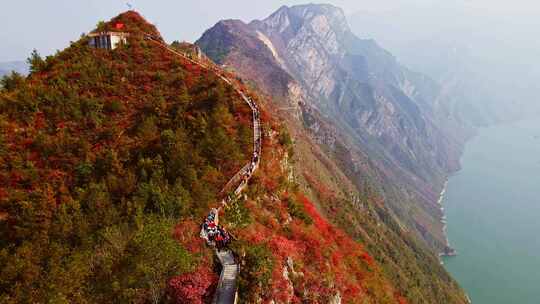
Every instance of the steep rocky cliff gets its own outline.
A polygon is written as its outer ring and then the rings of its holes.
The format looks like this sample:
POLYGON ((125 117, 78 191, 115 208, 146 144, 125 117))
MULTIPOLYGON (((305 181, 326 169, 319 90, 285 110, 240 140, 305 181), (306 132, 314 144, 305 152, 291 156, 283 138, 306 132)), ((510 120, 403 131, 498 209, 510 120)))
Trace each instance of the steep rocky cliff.
MULTIPOLYGON (((264 20, 255 20, 248 24, 235 20, 221 21, 205 33, 197 43, 211 58, 224 65, 232 67, 261 87, 269 94, 281 100, 280 107, 291 107, 298 110, 299 104, 317 111, 347 143, 347 149, 351 152, 369 156, 369 161, 378 172, 374 181, 382 191, 392 209, 412 230, 417 232, 433 249, 444 250, 445 241, 439 221, 441 214, 436 202, 443 182, 447 174, 457 169, 463 133, 440 106, 435 102, 440 90, 439 86, 427 77, 402 67, 390 53, 379 47, 375 41, 359 39, 351 33, 344 15, 340 9, 330 5, 303 5, 292 7, 283 7, 264 20)), ((346 159, 343 168, 357 184, 364 184, 363 175, 353 159, 346 159)))
POLYGON ((448 113, 465 125, 474 127, 514 120, 538 114, 537 102, 530 102, 536 100, 540 89, 537 81, 540 70, 537 58, 539 47, 530 37, 536 36, 536 26, 524 26, 524 24, 535 24, 536 16, 511 12, 492 12, 486 14, 485 8, 466 5, 460 1, 447 1, 435 3, 431 1, 418 1, 411 5, 398 5, 387 10, 360 11, 348 16, 352 31, 361 37, 376 37, 378 42, 398 57, 401 63, 415 70, 428 75, 440 83, 443 89, 437 103, 447 106, 448 113), (518 57, 516 51, 519 46, 526 46, 521 49, 518 57), (505 22, 500 21, 504 15, 505 22))
POLYGON ((440 265, 430 249, 437 252, 447 249, 442 229, 440 208, 437 204, 438 194, 446 175, 457 168, 461 142, 461 131, 434 100, 440 89, 436 83, 423 75, 410 71, 399 65, 394 57, 371 40, 360 40, 350 32, 342 10, 329 5, 305 5, 293 7, 283 7, 266 19, 247 24, 238 20, 220 21, 196 42, 208 56, 224 67, 236 71, 249 84, 271 97, 268 109, 280 116, 288 127, 295 141, 295 154, 294 161, 295 177, 306 189, 312 189, 311 195, 330 220, 344 228, 348 233, 364 243, 374 258, 380 262, 391 280, 414 303, 465 303, 464 296, 455 283, 440 265), (416 242, 417 236, 425 242, 416 242))

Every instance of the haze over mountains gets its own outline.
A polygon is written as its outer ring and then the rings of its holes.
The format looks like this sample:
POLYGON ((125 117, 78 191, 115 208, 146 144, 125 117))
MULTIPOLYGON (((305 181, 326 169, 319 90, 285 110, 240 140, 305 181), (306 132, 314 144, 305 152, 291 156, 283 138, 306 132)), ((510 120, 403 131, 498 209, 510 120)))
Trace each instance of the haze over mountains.
POLYGON ((353 31, 361 37, 373 37, 385 47, 392 51, 404 65, 431 76, 443 86, 443 92, 439 101, 447 103, 454 116, 458 117, 462 123, 478 126, 506 120, 514 120, 521 117, 538 113, 540 107, 536 101, 540 89, 537 80, 540 75, 540 66, 537 62, 537 55, 540 50, 540 45, 535 38, 539 24, 533 7, 521 5, 519 1, 512 5, 514 9, 497 10, 488 6, 482 7, 456 2, 418 2, 399 6, 393 9, 373 11, 360 11, 349 16, 353 31), (525 7, 530 7, 530 11, 524 12, 525 7))
POLYGON ((20 61, 14 61, 10 62, 0 62, 0 77, 8 74, 14 71, 24 75, 28 73, 28 65, 26 62, 20 61))

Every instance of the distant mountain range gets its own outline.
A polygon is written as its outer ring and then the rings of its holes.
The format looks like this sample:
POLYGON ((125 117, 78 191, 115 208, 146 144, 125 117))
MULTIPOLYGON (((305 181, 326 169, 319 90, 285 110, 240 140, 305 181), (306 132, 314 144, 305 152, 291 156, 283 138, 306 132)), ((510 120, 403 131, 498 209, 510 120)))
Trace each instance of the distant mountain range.
POLYGON ((0 77, 8 74, 12 71, 18 72, 19 73, 25 75, 28 73, 28 65, 26 62, 22 61, 13 61, 9 62, 0 62, 0 77))
POLYGON ((388 10, 377 12, 357 12, 348 17, 353 31, 361 37, 374 37, 384 46, 396 54, 404 65, 428 75, 438 82, 442 89, 436 101, 445 104, 450 114, 462 124, 466 124, 474 127, 518 119, 540 113, 537 101, 540 90, 537 80, 540 75, 540 66, 537 59, 540 46, 533 38, 536 34, 536 16, 524 14, 517 16, 510 13, 498 16, 468 8, 456 2, 441 2, 436 4, 426 2, 401 7, 395 10, 388 10))

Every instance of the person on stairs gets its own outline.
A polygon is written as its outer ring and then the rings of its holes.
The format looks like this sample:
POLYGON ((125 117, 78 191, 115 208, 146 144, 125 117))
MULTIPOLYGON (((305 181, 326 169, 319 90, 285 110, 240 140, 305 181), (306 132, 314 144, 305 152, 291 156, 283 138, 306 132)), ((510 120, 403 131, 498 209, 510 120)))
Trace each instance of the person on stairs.
POLYGON ((218 251, 222 251, 221 250, 223 247, 223 241, 224 239, 221 233, 218 231, 217 235, 215 239, 216 243, 216 247, 218 251))

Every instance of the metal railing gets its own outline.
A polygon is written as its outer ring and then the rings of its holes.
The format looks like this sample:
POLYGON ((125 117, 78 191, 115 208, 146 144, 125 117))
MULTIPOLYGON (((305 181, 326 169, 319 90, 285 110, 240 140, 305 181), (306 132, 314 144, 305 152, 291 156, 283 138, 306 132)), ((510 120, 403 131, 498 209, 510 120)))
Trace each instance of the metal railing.
MULTIPOLYGON (((232 81, 222 74, 220 70, 217 68, 194 59, 189 56, 170 47, 151 35, 146 35, 146 39, 150 40, 174 54, 190 62, 210 71, 215 73, 221 79, 233 88, 248 105, 252 111, 253 119, 253 152, 251 161, 239 170, 227 183, 221 192, 222 195, 237 185, 233 192, 236 196, 241 193, 259 166, 261 157, 262 145, 261 135, 260 112, 254 101, 241 90, 237 88, 232 81)), ((234 284, 240 271, 240 267, 238 263, 232 264, 225 264, 220 260, 222 264, 222 269, 217 289, 214 298, 214 303, 233 304, 237 303, 238 299, 238 291, 235 286, 234 299, 232 302, 228 299, 231 297, 225 297, 224 301, 218 296, 224 291, 225 275, 225 269, 229 266, 236 266, 234 284)), ((227 204, 229 199, 225 199, 220 202, 222 206, 227 204)), ((233 254, 231 250, 230 254, 233 254)))

